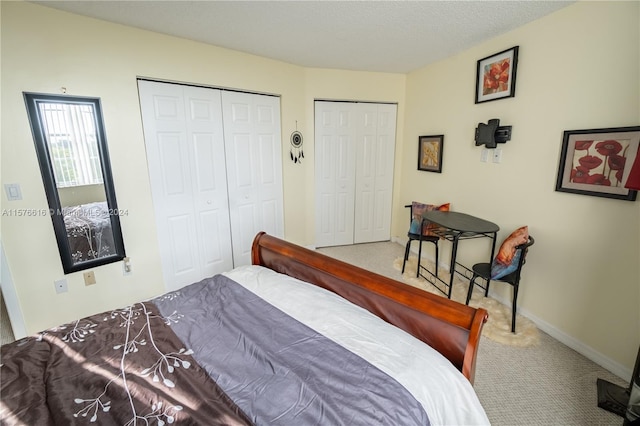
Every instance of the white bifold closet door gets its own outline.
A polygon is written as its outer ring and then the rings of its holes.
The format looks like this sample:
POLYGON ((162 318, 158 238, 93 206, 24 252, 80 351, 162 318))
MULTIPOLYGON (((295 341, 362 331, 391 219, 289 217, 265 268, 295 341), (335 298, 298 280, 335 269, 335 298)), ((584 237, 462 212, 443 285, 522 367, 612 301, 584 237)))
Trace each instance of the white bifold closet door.
POLYGON ((263 229, 277 236, 283 237, 283 222, 279 103, 278 97, 223 91, 215 89, 139 80, 139 90, 147 156, 158 238, 166 290, 174 290, 213 275, 250 262, 250 248, 253 236, 263 229))
POLYGON ((397 105, 391 104, 315 101, 316 233, 316 245, 320 247, 389 240, 390 234, 397 105))
POLYGON ((283 190, 282 179, 282 153, 280 119, 280 101, 278 97, 227 91, 222 91, 222 98, 228 190, 234 266, 251 264, 251 246, 257 232, 263 231, 280 238, 284 237, 283 190))

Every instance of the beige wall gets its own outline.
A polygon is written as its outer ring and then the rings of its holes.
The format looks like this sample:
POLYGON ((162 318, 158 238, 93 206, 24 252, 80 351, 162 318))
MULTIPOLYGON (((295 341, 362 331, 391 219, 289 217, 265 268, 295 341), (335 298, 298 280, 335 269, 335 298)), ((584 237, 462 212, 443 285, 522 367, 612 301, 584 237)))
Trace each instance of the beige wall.
MULTIPOLYGON (((538 241, 530 253, 519 304, 531 314, 630 370, 640 339, 639 300, 640 204, 553 192, 562 130, 639 124, 640 118, 638 3, 579 3, 454 57, 408 75, 308 69, 237 52, 73 15, 29 3, 1 2, 2 181, 21 183, 24 200, 9 203, 3 198, 2 208, 48 208, 22 98, 22 91, 58 93, 64 85, 69 94, 101 97, 119 207, 130 212, 121 218, 127 254, 132 258, 134 274, 123 278, 120 263, 94 269, 99 284, 85 288, 81 273, 68 275, 69 292, 56 296, 52 280, 64 277, 49 217, 2 217, 2 238, 29 333, 80 317, 162 293, 160 264, 135 78, 141 76, 281 95, 286 238, 301 245, 314 245, 313 99, 360 100, 398 103, 398 146, 396 153, 393 235, 402 238, 406 227, 403 205, 410 200, 450 201, 454 210, 465 211, 497 222, 505 232, 526 223, 538 241), (521 49, 516 98, 473 105, 476 59, 518 44, 521 49), (472 145, 476 123, 496 117, 515 127, 512 140, 505 145, 502 164, 479 163, 480 150, 472 145), (445 134, 443 174, 416 172, 416 145, 419 134, 445 134), (305 135, 305 162, 300 165, 288 161, 289 135, 296 126, 305 135)), ((472 263, 487 248, 474 240, 461 248, 461 259, 472 263)))
MULTIPOLYGON (((495 222, 500 225, 499 241, 520 225, 527 225, 536 242, 530 251, 519 295, 519 306, 538 319, 549 324, 596 351, 630 368, 633 364, 640 342, 640 291, 639 248, 640 203, 556 192, 555 185, 563 131, 568 130, 640 125, 640 71, 639 2, 581 2, 465 52, 408 75, 407 88, 402 186, 398 188, 402 204, 417 199, 435 203, 450 202, 453 210, 470 213, 495 222), (515 97, 474 105, 475 69, 477 60, 516 45, 520 46, 515 97), (480 163, 480 148, 474 146, 474 130, 478 123, 499 117, 502 125, 513 125, 512 140, 503 145, 502 164, 480 163), (417 137, 426 134, 445 134, 442 175, 416 171, 417 137)), ((460 243, 461 258, 470 265, 489 249, 480 240, 460 243)), ((510 300, 512 290, 493 284, 499 296, 510 300)), ((402 208, 396 203, 396 214, 402 208)))

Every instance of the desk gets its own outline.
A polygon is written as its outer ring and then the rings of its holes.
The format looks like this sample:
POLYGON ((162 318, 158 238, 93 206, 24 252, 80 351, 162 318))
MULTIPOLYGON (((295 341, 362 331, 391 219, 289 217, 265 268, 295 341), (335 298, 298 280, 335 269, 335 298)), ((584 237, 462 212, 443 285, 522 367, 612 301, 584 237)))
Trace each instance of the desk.
POLYGON ((456 265, 460 266, 469 272, 471 270, 456 262, 456 258, 459 240, 485 237, 492 239, 492 243, 491 256, 488 263, 492 262, 495 252, 496 237, 499 227, 494 223, 466 214, 457 212, 433 211, 427 211, 422 214, 423 221, 427 221, 439 225, 440 229, 435 229, 433 233, 447 240, 452 242, 452 250, 450 264, 450 278, 448 283, 438 277, 437 271, 438 265, 436 265, 436 274, 421 266, 419 271, 419 275, 426 279, 450 299, 452 291, 454 276, 456 272, 468 278, 462 273, 456 270, 456 265), (444 291, 435 284, 440 281, 448 290, 444 291), (432 280, 422 274, 422 270, 427 272, 435 279, 432 280))

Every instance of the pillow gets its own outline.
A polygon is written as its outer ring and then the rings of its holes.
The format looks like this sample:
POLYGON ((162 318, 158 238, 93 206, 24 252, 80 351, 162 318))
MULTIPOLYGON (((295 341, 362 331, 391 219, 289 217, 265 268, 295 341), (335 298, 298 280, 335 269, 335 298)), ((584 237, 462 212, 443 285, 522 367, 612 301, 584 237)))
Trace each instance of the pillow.
POLYGON ((499 279, 513 272, 517 269, 522 250, 515 248, 517 246, 528 242, 528 226, 522 226, 510 234, 503 242, 491 266, 491 279, 499 279))
MULTIPOLYGON (((422 222, 422 214, 426 211, 450 211, 450 203, 447 203, 439 205, 425 204, 413 201, 411 209, 412 215, 412 219, 409 232, 415 234, 420 234, 420 225, 422 222)), ((422 229, 422 235, 427 236, 435 236, 434 231, 438 228, 438 225, 431 223, 424 223, 422 229)))

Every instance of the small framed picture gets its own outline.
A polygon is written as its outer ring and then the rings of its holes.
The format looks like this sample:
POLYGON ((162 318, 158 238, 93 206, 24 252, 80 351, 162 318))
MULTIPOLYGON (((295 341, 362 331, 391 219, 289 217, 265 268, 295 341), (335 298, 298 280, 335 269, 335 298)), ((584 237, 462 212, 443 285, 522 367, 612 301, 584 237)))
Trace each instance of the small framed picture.
POLYGON ((477 61, 476 89, 475 100, 476 104, 515 96, 516 76, 519 45, 487 57, 477 61))
POLYGON ((430 136, 419 136, 418 166, 418 170, 441 173, 442 167, 443 143, 444 135, 434 135, 430 136))
POLYGON ((563 139, 556 185, 556 191, 633 201, 636 199, 636 191, 623 187, 626 181, 637 155, 640 143, 640 126, 627 127, 565 131, 563 139))

